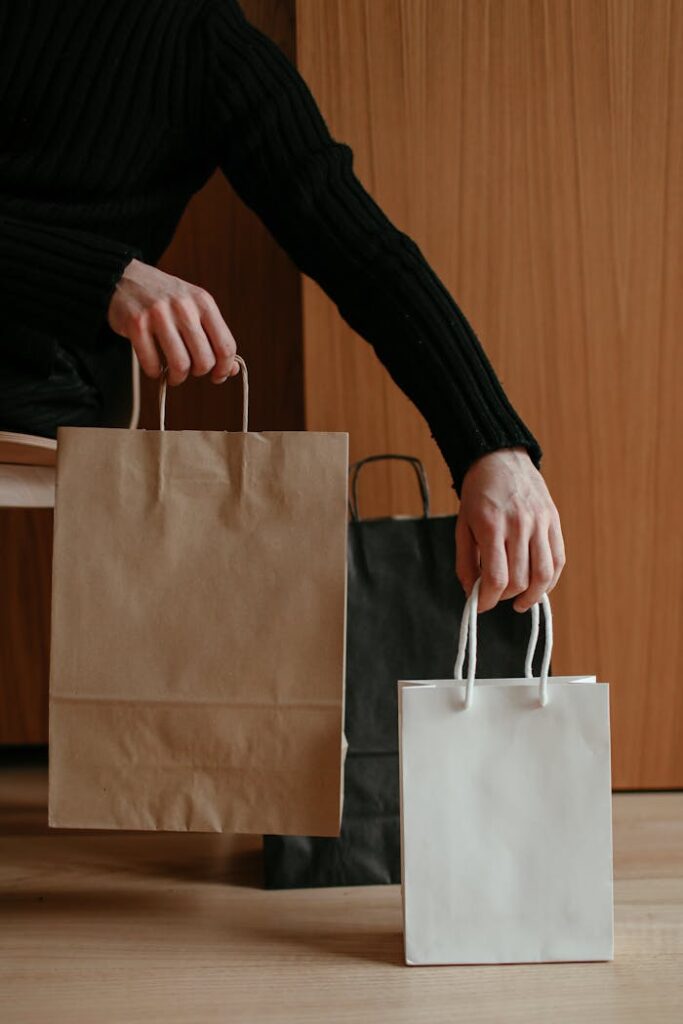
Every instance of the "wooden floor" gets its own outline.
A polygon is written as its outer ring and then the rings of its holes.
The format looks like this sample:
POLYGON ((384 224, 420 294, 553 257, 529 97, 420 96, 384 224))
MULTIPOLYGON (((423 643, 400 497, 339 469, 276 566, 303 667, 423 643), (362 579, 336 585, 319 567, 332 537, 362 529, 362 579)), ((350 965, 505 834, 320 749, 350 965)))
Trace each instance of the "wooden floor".
POLYGON ((46 827, 46 768, 16 765, 0 768, 0 1021, 4 1024, 104 1024, 236 1022, 425 1022, 512 1022, 679 1024, 683 1021, 683 793, 617 794, 614 800, 616 903, 616 958, 613 963, 516 966, 407 968, 403 964, 399 887, 272 893, 259 890, 259 848, 252 839, 233 840, 221 836, 48 831, 46 827))

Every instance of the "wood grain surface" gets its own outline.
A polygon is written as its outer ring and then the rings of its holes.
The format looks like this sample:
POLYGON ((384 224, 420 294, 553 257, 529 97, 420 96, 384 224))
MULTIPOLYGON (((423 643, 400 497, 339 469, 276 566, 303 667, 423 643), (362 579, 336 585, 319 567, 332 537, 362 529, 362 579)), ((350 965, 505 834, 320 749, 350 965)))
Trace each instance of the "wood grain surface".
POLYGON ((18 509, 3 507, 0 511, 0 743, 46 743, 48 734, 48 695, 50 628, 52 544, 54 515, 52 508, 18 509))
POLYGON ((0 768, 0 1019, 12 1024, 208 1024, 225 1020, 237 1024, 318 1024, 322 1022, 414 1024, 577 1024, 677 1024, 683 1016, 683 794, 618 794, 614 799, 615 889, 615 961, 606 963, 439 967, 404 966, 399 886, 272 892, 261 891, 259 840, 224 836, 46 831, 46 769, 0 768))
MULTIPOLYGON (((296 59, 335 135, 353 146, 358 176, 398 226, 411 234, 472 322, 511 398, 544 446, 543 471, 562 515, 569 563, 553 599, 557 638, 554 668, 561 673, 595 673, 612 684, 613 781, 617 788, 683 788, 683 479, 683 356, 679 338, 683 316, 683 291, 679 283, 683 225, 683 3, 670 0, 244 0, 245 13, 296 59)), ((193 200, 162 266, 207 287, 216 296, 252 372, 252 428, 349 430, 352 459, 386 450, 420 455, 427 464, 437 513, 457 507, 448 475, 424 422, 315 283, 301 275, 218 174, 193 200)), ((48 514, 1 513, 3 614, 0 618, 0 743, 45 740, 47 575, 48 514)), ((170 427, 237 428, 240 389, 193 380, 168 396, 170 427)), ((363 514, 419 512, 419 499, 409 467, 394 465, 368 468, 360 488, 363 514)), ((144 381, 141 427, 156 427, 156 385, 144 381)))
MULTIPOLYGON (((562 516, 569 562, 553 598, 557 638, 554 668, 559 673, 595 673, 612 684, 613 764, 616 787, 683 787, 683 402, 683 290, 680 285, 683 218, 683 3, 667 0, 297 0, 298 62, 336 136, 353 147, 357 175, 395 224, 412 236, 472 323, 514 404, 544 448, 543 472, 562 516)), ((388 450, 421 456, 427 466, 437 512, 453 511, 455 500, 446 469, 421 417, 388 377, 369 346, 350 330, 316 284, 303 282, 307 427, 350 430, 352 459, 388 450)), ((419 497, 408 467, 388 464, 368 471, 361 487, 366 515, 419 511, 419 497)))

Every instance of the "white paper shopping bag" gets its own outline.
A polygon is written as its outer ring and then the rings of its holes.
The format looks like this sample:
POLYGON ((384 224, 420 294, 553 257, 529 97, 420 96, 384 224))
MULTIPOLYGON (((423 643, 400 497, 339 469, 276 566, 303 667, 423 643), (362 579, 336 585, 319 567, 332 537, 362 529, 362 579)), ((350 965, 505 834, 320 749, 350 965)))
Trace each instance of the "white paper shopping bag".
POLYGON ((609 686, 590 676, 548 677, 552 644, 552 621, 548 598, 544 595, 545 647, 541 677, 531 679, 531 664, 538 634, 539 606, 532 608, 532 631, 523 679, 475 680, 478 580, 464 610, 454 679, 399 682, 402 888, 406 963, 411 964, 446 964, 613 960, 613 906, 609 686), (468 677, 464 684, 462 672, 469 637, 468 677))

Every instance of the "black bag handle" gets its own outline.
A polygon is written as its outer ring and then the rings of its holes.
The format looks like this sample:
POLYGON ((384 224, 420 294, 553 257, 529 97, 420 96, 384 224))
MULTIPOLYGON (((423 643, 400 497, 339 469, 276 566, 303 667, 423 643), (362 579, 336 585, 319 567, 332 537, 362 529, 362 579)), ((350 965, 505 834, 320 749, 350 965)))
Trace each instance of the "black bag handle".
POLYGON ((359 473, 362 466, 368 463, 391 459, 405 461, 412 465, 417 477, 423 504, 423 512, 424 518, 428 518, 430 514, 430 497, 428 484, 423 464, 420 459, 412 456, 397 454, 381 454, 368 456, 350 465, 349 471, 351 475, 349 509, 352 520, 359 521, 357 486, 359 473))

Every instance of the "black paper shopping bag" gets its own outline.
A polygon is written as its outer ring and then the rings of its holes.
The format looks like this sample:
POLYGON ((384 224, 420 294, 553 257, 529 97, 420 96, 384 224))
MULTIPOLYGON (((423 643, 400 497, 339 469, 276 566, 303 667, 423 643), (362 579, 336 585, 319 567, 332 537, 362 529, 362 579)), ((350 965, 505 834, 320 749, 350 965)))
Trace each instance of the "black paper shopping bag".
MULTIPOLYGON (((397 683, 399 679, 452 677, 457 650, 458 627, 467 598, 455 574, 455 516, 430 516, 428 483, 420 460, 404 455, 378 455, 364 459, 350 466, 350 519, 348 531, 348 589, 345 733, 348 741, 341 834, 338 838, 270 835, 264 837, 264 877, 266 889, 396 883, 400 881, 399 785, 397 683), (423 516, 416 518, 398 516, 363 520, 358 512, 358 474, 363 465, 387 458, 407 460, 415 470, 423 501, 423 516)), ((528 617, 515 612, 509 599, 480 616, 480 678, 517 676, 524 663, 529 637, 528 617)), ((533 669, 540 672, 540 653, 533 669)))

